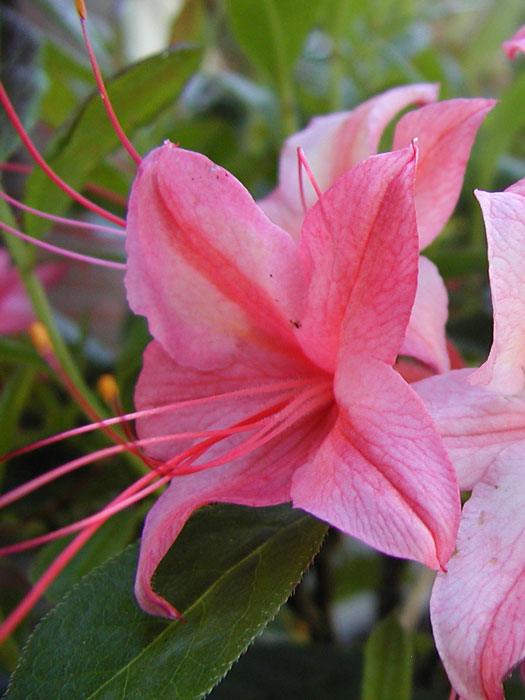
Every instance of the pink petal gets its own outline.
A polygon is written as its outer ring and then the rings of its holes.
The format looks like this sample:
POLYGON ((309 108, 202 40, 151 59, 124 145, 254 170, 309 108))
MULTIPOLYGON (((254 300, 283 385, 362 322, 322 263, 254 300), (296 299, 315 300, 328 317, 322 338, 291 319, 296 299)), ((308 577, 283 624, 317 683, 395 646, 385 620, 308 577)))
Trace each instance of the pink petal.
POLYGON ((300 248, 305 276, 308 281, 307 306, 296 334, 307 355, 317 364, 328 371, 334 371, 337 355, 344 337, 350 339, 345 346, 345 352, 369 354, 392 364, 401 347, 414 298, 417 281, 417 234, 412 192, 415 160, 412 148, 369 158, 338 179, 334 185, 307 214, 303 225, 300 248))
POLYGON ((291 330, 293 322, 300 314, 303 305, 304 289, 294 241, 265 217, 244 188, 233 176, 201 155, 167 144, 145 157, 132 188, 127 225, 128 270, 126 281, 129 302, 135 312, 147 316, 152 334, 175 359, 189 366, 207 368, 226 366, 234 360, 239 344, 256 342, 265 345, 284 345, 292 353, 298 349, 291 330))
POLYGON ((460 512, 459 495, 454 472, 431 420, 417 396, 393 369, 380 362, 363 357, 353 358, 339 367, 336 382, 336 397, 340 410, 336 424, 317 453, 294 475, 292 487, 293 503, 386 553, 418 560, 433 568, 438 568, 446 563, 453 550, 460 512))
MULTIPOLYGON (((281 153, 279 168, 279 187, 259 204, 273 222, 298 237, 304 216, 299 187, 297 157, 297 148, 302 147, 322 192, 328 189, 336 179, 360 161, 376 152, 384 129, 397 113, 414 103, 423 104, 437 100, 438 86, 431 84, 417 84, 394 88, 365 102, 350 112, 340 112, 315 118, 310 123, 307 128, 293 135, 286 141, 281 153)), ((314 204, 317 198, 308 180, 304 177, 304 189, 308 206, 314 204)))
MULTIPOLYGON (((176 433, 201 431, 228 427, 257 413, 266 406, 276 403, 290 395, 280 385, 303 379, 311 384, 327 377, 305 360, 304 365, 275 349, 262 349, 257 346, 245 345, 234 361, 228 367, 217 370, 200 370, 178 364, 155 339, 147 346, 143 359, 143 367, 135 390, 135 404, 138 411, 174 403, 213 397, 212 401, 191 404, 169 412, 143 418, 137 420, 137 432, 141 438, 170 435, 176 433), (239 392, 231 397, 231 392, 239 392)), ((164 461, 194 443, 196 439, 188 439, 181 441, 169 441, 149 446, 146 450, 147 454, 164 461)), ((220 449, 224 452, 224 441, 220 449)))
POLYGON ((512 60, 516 57, 519 52, 525 53, 525 25, 520 28, 512 38, 504 42, 502 46, 503 49, 509 59, 512 60))
POLYGON ((464 507, 458 536, 457 551, 450 560, 446 574, 438 574, 431 601, 432 622, 437 646, 452 684, 465 700, 503 700, 502 679, 517 664, 525 658, 525 499, 524 476, 525 442, 503 451, 481 481, 475 486, 470 499, 464 507))
POLYGON ((247 457, 221 467, 186 476, 174 478, 166 492, 159 498, 148 514, 143 531, 135 589, 136 596, 140 605, 146 612, 171 618, 177 616, 177 612, 173 606, 151 589, 151 578, 160 562, 178 535, 187 520, 194 511, 205 504, 223 502, 252 506, 262 506, 275 505, 290 500, 290 481, 294 470, 307 459, 311 451, 316 449, 326 433, 328 418, 321 418, 315 413, 292 431, 252 453, 247 457))
POLYGON ((493 344, 487 361, 472 377, 473 383, 487 386, 494 390, 508 394, 520 392, 525 388, 525 193, 519 193, 524 187, 525 179, 505 192, 497 193, 475 192, 482 209, 487 233, 490 281, 494 318, 493 344))
POLYGON ((434 421, 457 472, 460 488, 470 490, 484 474, 499 453, 511 444, 525 439, 525 395, 501 396, 482 387, 472 386, 470 380, 474 370, 464 369, 429 378, 412 385, 422 399, 434 421))
POLYGON ((451 215, 457 202, 461 189, 466 166, 477 131, 485 116, 495 104, 494 100, 480 99, 456 99, 425 106, 403 116, 397 125, 394 138, 394 148, 406 147, 417 136, 420 151, 416 179, 416 208, 421 249, 429 245, 441 230, 451 215))
POLYGON ((417 291, 403 345, 401 349, 401 354, 411 356, 428 365, 438 373, 448 371, 450 366, 445 329, 448 315, 448 295, 443 281, 435 265, 425 257, 419 256, 419 270, 417 291))

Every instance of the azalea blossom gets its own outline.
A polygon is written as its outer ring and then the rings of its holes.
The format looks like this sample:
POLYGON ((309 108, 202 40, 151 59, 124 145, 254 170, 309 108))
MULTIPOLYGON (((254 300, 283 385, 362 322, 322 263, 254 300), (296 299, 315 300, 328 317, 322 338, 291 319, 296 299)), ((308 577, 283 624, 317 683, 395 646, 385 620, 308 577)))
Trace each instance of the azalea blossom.
MULTIPOLYGON (((126 222, 77 193, 45 162, 20 122, 2 87, 1 101, 31 156, 50 178, 75 201, 120 227, 126 223, 128 297, 134 311, 146 315, 154 341, 147 350, 136 394, 137 413, 70 430, 71 435, 138 417, 139 439, 72 460, 1 497, 2 506, 71 471, 121 451, 143 449, 150 472, 95 515, 54 532, 4 548, 3 553, 23 550, 73 532, 79 532, 2 626, 2 635, 9 634, 74 554, 110 516, 172 481, 150 513, 144 531, 137 581, 138 601, 149 612, 174 617, 177 610, 152 592, 151 575, 191 513, 205 503, 221 501, 259 506, 290 501, 389 554, 416 559, 436 569, 444 566, 452 551, 459 518, 459 497, 454 473, 435 429, 419 398, 392 367, 399 353, 416 293, 418 273, 418 240, 414 194, 415 146, 362 161, 324 193, 317 191, 319 202, 307 210, 299 237, 271 222, 242 186, 231 175, 202 156, 166 145, 143 160, 132 189, 126 222)), ((126 137, 110 104, 83 22, 82 27, 97 83, 110 119, 124 147, 137 164, 142 159, 126 137)), ((76 257, 119 269, 122 264, 74 253, 76 257)), ((38 442, 39 446, 60 440, 65 434, 38 442)), ((433 85, 419 89, 429 95, 433 85)))
POLYGON ((418 249, 413 191, 416 154, 413 146, 364 160, 335 182, 306 213, 299 239, 270 221, 235 177, 201 155, 166 144, 145 158, 132 187, 127 222, 127 295, 133 311, 146 316, 154 339, 147 349, 135 397, 138 410, 184 402, 180 411, 138 419, 140 440, 164 436, 166 441, 145 449, 172 481, 148 514, 143 532, 136 586, 140 606, 154 614, 176 617, 176 609, 152 590, 151 576, 192 512, 208 502, 225 502, 264 507, 288 501, 386 553, 416 559, 433 568, 443 568, 454 547, 459 508, 456 480, 436 431, 419 398, 392 367, 401 348, 417 285, 418 249), (218 436, 205 440, 179 441, 189 431, 218 436))
MULTIPOLYGON (((361 160, 377 152, 385 128, 400 111, 414 104, 425 105, 404 115, 395 127, 393 149, 406 147, 414 138, 418 139, 419 154, 415 188, 415 197, 420 251, 428 246, 440 232, 453 212, 461 190, 467 161, 479 126, 496 101, 482 98, 450 100, 434 103, 438 95, 438 85, 422 83, 393 88, 365 102, 350 112, 341 112, 315 118, 306 129, 295 134, 287 140, 282 150, 279 167, 279 186, 259 204, 273 221, 298 237, 304 215, 303 204, 310 205, 317 199, 314 189, 307 181, 301 189, 297 173, 297 148, 302 147, 321 190, 327 189, 339 176, 361 160)), ((445 332, 448 310, 448 298, 445 286, 435 265, 425 257, 419 259, 419 283, 413 309, 401 353, 416 359, 435 373, 450 370, 450 360, 445 332)))
MULTIPOLYGON (((17 270, 11 263, 8 252, 4 249, 0 249, 0 334, 5 335, 19 333, 25 331, 35 319, 33 308, 24 288, 22 281, 17 270)), ((48 287, 56 283, 63 275, 65 270, 63 265, 55 263, 47 263, 37 266, 36 273, 42 284, 48 287)))
POLYGON ((431 601, 431 613, 436 644, 453 686, 465 700, 500 700, 504 697, 501 683, 506 674, 525 657, 525 312, 525 179, 499 193, 478 192, 487 231, 491 289, 494 314, 494 336, 489 358, 478 370, 461 370, 428 379, 414 385, 434 418, 457 472, 461 489, 473 491, 464 508, 456 549, 444 573, 438 574, 431 601))

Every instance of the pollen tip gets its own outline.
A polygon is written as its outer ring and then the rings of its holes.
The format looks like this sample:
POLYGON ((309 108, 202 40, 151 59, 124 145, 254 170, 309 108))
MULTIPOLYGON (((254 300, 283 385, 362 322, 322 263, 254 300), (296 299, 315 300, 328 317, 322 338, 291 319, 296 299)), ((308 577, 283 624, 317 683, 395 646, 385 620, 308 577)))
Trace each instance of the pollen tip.
POLYGON ((113 405, 119 394, 119 389, 115 378, 112 374, 106 373, 100 376, 97 381, 97 391, 106 404, 113 405))
POLYGON ((75 0, 76 9, 78 14, 82 20, 86 20, 87 18, 87 11, 86 7, 85 2, 84 0, 75 0))
POLYGON ((29 328, 29 335, 32 343, 40 354, 47 355, 53 352, 53 348, 49 334, 44 324, 39 321, 34 321, 29 328))

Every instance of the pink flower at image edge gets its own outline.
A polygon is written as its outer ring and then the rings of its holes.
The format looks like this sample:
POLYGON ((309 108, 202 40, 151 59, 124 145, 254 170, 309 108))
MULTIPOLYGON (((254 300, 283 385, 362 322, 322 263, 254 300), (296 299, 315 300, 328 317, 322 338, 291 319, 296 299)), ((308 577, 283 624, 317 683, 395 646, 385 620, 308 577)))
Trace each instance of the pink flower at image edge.
POLYGON ((435 420, 457 472, 460 487, 473 492, 463 510, 456 550, 447 567, 447 573, 438 574, 431 601, 431 614, 436 644, 453 685, 464 700, 503 700, 502 680, 511 669, 525 659, 525 375, 525 179, 501 193, 476 192, 482 208, 487 233, 491 290, 494 315, 493 344, 487 361, 478 370, 461 370, 428 379, 414 385, 435 420))

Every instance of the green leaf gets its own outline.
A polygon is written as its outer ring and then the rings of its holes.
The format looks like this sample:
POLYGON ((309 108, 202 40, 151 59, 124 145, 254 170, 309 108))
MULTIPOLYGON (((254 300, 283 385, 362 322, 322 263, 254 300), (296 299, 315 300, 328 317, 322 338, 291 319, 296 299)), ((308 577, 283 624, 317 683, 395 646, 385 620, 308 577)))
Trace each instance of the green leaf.
MULTIPOLYGON (((135 539, 138 526, 143 514, 135 509, 130 509, 117 514, 106 523, 85 546, 63 573, 46 592, 46 599, 56 602, 75 584, 90 571, 122 551, 129 543, 135 539)), ((69 539, 52 542, 41 550, 31 570, 31 580, 36 581, 70 541, 69 539)))
MULTIPOLYGON (((24 366, 16 369, 6 381, 1 390, 0 395, 0 424, 2 428, 0 432, 0 453, 1 455, 14 446, 14 436, 21 415, 25 407, 31 391, 36 373, 36 368, 29 366, 24 366)), ((3 465, 0 465, 0 481, 3 471, 3 465)))
POLYGON ((227 0, 227 6, 233 31, 239 44, 253 62, 270 81, 278 79, 281 71, 290 71, 301 51, 308 33, 312 28, 323 4, 318 0, 303 3, 299 13, 296 0, 227 0))
POLYGON ((45 369, 46 366, 32 345, 28 341, 12 337, 6 336, 0 338, 0 360, 7 363, 19 365, 23 363, 32 365, 40 369, 45 369))
POLYGON ((155 587, 183 612, 186 622, 169 622, 146 615, 137 608, 132 591, 138 548, 133 547, 85 577, 39 626, 30 640, 6 697, 10 700, 40 700, 78 698, 156 700, 190 700, 201 697, 221 679, 233 662, 274 615, 289 595, 320 546, 327 526, 297 510, 284 507, 257 509, 228 506, 215 506, 202 509, 192 518, 162 563, 156 578, 155 587))
MULTIPOLYGON (((139 62, 107 82, 108 91, 114 108, 125 131, 129 134, 136 128, 154 118, 158 112, 178 97, 187 80, 199 65, 200 51, 194 48, 178 47, 139 62)), ((92 95, 83 105, 72 124, 60 131, 47 153, 47 161, 70 185, 77 189, 82 188, 90 175, 101 161, 120 144, 105 112, 98 93, 92 95)), ((40 170, 35 170, 27 184, 27 203, 34 207, 60 214, 66 209, 70 201, 67 195, 58 190, 40 170)), ((27 219, 27 230, 32 235, 37 235, 46 229, 46 223, 32 217, 27 219)))
POLYGON ((296 0, 227 0, 227 6, 233 31, 238 42, 247 55, 268 81, 276 86, 280 99, 285 133, 290 133, 297 129, 297 120, 292 69, 300 53, 309 32, 313 27, 325 0, 312 0, 302 4, 299 12, 296 0))
POLYGON ((481 128, 479 139, 480 147, 476 150, 477 160, 474 178, 476 177, 475 185, 482 189, 490 189, 497 174, 498 161, 504 153, 511 146, 513 141, 522 130, 525 125, 525 72, 521 72, 503 94, 500 101, 488 116, 486 122, 481 128))
POLYGON ((58 127, 68 118, 78 103, 80 97, 84 97, 92 91, 92 75, 87 67, 77 62, 68 51, 53 43, 47 42, 43 48, 43 61, 46 74, 48 78, 48 85, 42 100, 41 118, 52 127, 58 127))
POLYGON ((365 662, 363 680, 362 700, 410 700, 412 685, 412 668, 413 664, 412 641, 409 635, 401 626, 395 616, 392 615, 380 622, 373 631, 366 643, 365 650, 365 662))

